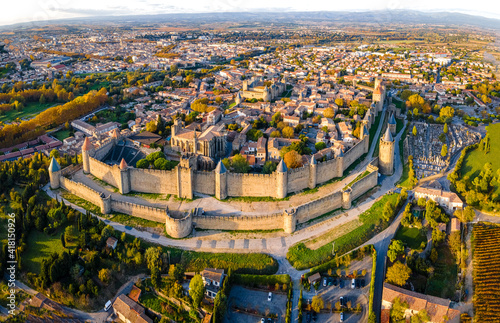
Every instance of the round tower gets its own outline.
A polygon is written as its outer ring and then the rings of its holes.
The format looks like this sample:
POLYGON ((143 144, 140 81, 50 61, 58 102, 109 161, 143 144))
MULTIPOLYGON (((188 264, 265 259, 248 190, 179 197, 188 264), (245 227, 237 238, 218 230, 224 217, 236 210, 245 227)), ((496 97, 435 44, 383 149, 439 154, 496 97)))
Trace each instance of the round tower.
POLYGON ((120 187, 119 189, 121 194, 129 194, 131 185, 130 180, 128 166, 125 160, 124 161, 123 157, 119 165, 120 173, 120 187))
POLYGON ((50 185, 51 189, 56 189, 60 187, 60 182, 61 170, 60 166, 54 157, 52 157, 48 170, 50 179, 50 185))
POLYGON ((296 216, 295 209, 292 208, 291 210, 284 210, 283 214, 284 224, 283 223, 283 228, 285 232, 290 234, 294 232, 296 228, 296 216))
POLYGON ((350 209, 352 205, 351 196, 352 191, 351 187, 348 187, 342 190, 342 207, 345 211, 346 210, 350 209))
POLYGON ((393 174, 394 164, 394 157, 395 141, 388 126, 384 135, 380 140, 379 159, 379 171, 381 174, 389 176, 393 174))
POLYGON ((94 154, 94 147, 90 141, 90 137, 86 137, 82 146, 82 152, 83 168, 83 172, 87 174, 90 173, 90 168, 89 157, 93 156, 94 154))
POLYGON ((276 183, 277 189, 276 198, 285 198, 287 195, 287 171, 288 173, 287 167, 283 160, 282 158, 276 170, 276 183))
POLYGON ((316 187, 317 183, 317 162, 313 154, 309 165, 309 188, 312 189, 316 187))

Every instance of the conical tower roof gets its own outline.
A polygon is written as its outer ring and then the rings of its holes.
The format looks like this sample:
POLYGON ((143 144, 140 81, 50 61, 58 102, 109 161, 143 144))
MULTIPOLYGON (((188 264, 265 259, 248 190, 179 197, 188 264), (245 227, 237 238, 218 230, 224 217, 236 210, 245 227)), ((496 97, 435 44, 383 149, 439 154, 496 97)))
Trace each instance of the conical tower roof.
POLYGON ((317 165, 317 161, 313 153, 310 163, 310 164, 315 165, 317 165))
POLYGON ((61 170, 61 168, 57 161, 53 156, 49 165, 49 172, 56 172, 61 170))
POLYGON ((94 148, 91 142, 90 143, 90 138, 88 137, 86 137, 84 141, 84 143, 82 147, 83 152, 84 151, 88 151, 92 149, 93 148, 94 148))
POLYGON ((280 162, 277 167, 277 172, 281 172, 282 173, 287 172, 287 167, 282 158, 280 161, 280 162))
POLYGON ((220 159, 216 167, 215 172, 219 174, 225 173, 227 171, 224 165, 220 159))
POLYGON ((128 166, 124 158, 122 158, 122 159, 119 166, 121 170, 122 169, 126 169, 128 166))
POLYGON ((387 127, 386 130, 385 135, 384 133, 383 141, 388 142, 392 142, 393 140, 392 134, 391 133, 389 127, 387 127))
POLYGON ((392 113, 388 122, 390 124, 396 124, 396 121, 393 113, 392 113))

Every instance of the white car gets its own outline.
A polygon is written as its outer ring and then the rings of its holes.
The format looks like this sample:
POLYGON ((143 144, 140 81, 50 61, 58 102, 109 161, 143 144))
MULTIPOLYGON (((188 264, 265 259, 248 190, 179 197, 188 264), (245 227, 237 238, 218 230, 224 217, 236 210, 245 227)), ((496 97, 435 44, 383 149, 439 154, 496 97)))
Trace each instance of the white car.
POLYGON ((268 297, 268 301, 271 301, 272 299, 272 292, 269 292, 268 297))
POLYGON ((326 287, 327 285, 327 278, 324 278, 323 281, 323 287, 326 287))
POLYGON ((263 323, 265 323, 265 318, 262 318, 260 322, 263 323))
POLYGON ((352 279, 351 284, 351 289, 355 289, 355 279, 352 279))
POLYGON ((111 308, 112 304, 110 300, 109 299, 105 305, 104 310, 106 312, 111 308))

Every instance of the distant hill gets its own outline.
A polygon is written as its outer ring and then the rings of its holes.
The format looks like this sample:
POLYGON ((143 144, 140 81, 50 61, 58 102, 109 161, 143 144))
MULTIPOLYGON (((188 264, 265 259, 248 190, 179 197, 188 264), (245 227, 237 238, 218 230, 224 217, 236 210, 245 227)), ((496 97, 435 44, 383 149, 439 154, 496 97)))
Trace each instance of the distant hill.
POLYGON ((2 29, 24 28, 35 25, 94 23, 103 24, 146 24, 171 22, 176 23, 180 22, 196 24, 203 23, 231 22, 248 23, 265 23, 284 24, 313 22, 348 23, 372 23, 384 25, 397 24, 436 24, 462 26, 472 26, 500 30, 500 20, 453 12, 425 12, 409 10, 382 10, 376 11, 350 12, 346 11, 298 12, 274 12, 270 11, 250 12, 237 12, 203 13, 198 14, 190 13, 147 15, 111 16, 101 16, 56 20, 32 23, 23 23, 0 27, 2 29))

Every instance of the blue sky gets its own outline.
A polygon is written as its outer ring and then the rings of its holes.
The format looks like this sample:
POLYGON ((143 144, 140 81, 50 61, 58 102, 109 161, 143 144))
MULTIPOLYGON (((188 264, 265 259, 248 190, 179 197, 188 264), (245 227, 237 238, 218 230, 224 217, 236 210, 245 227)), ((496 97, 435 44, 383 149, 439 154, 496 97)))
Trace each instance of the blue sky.
POLYGON ((0 25, 7 25, 15 23, 77 17, 113 15, 150 14, 190 12, 251 11, 265 10, 272 11, 328 11, 351 10, 363 11, 370 10, 401 9, 409 9, 425 11, 453 11, 500 19, 500 2, 480 0, 476 1, 430 0, 407 1, 401 0, 364 0, 350 1, 328 0, 197 0, 174 1, 170 0, 97 0, 19 0, 15 1, 5 0, 0 11, 0 25))

